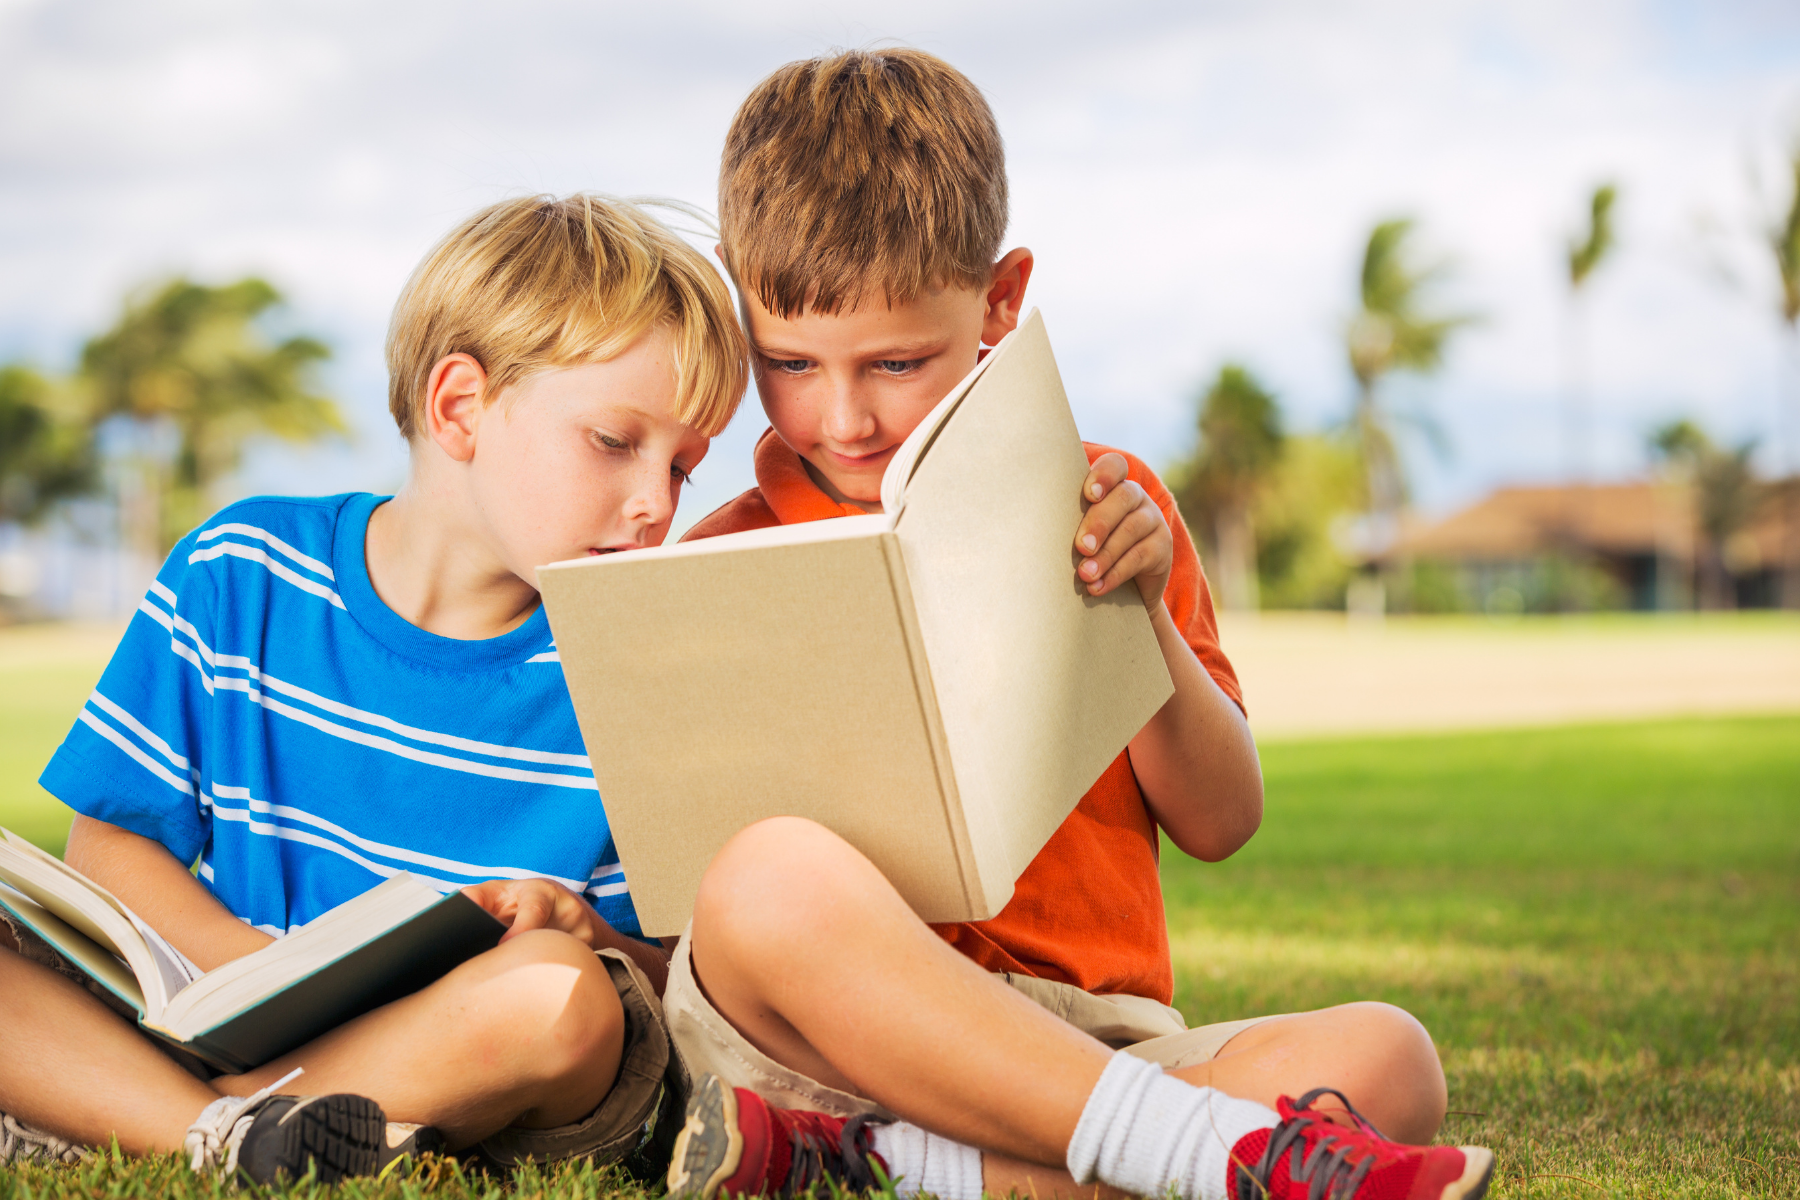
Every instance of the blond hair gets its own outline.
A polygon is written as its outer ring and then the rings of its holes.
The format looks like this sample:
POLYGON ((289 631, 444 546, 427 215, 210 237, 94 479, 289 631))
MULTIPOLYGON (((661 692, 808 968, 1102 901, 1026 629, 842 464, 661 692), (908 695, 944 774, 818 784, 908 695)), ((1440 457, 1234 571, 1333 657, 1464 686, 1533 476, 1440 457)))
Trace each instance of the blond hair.
POLYGON ((674 416, 707 436, 717 435, 730 420, 747 384, 747 349, 723 279, 705 257, 635 203, 582 192, 563 198, 537 196, 504 201, 481 210, 452 230, 417 266, 395 306, 386 345, 391 413, 409 441, 419 430, 429 373, 447 354, 468 353, 487 372, 487 403, 538 371, 605 361, 625 351, 652 329, 665 328, 672 335, 677 383, 674 416))
POLYGON ((942 286, 987 287, 1009 218, 1003 144, 992 111, 976 86, 944 61, 921 51, 903 48, 850 51, 787 64, 759 84, 741 106, 727 135, 718 189, 724 258, 741 290, 752 291, 769 311, 786 318, 807 309, 828 313, 855 306, 867 295, 900 304, 942 286))

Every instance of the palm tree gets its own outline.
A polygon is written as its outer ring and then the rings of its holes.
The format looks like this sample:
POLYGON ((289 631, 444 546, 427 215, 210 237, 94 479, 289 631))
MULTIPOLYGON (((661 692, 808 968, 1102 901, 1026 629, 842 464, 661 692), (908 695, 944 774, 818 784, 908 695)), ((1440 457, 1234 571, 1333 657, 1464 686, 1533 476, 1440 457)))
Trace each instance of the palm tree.
POLYGON ((37 372, 18 363, 0 367, 0 521, 27 524, 42 518, 55 502, 94 490, 98 480, 91 426, 65 411, 66 406, 58 403, 58 388, 37 372))
POLYGON ((1755 446, 1754 439, 1730 450, 1720 447, 1694 422, 1683 419, 1668 423, 1650 434, 1651 450, 1693 491, 1695 527, 1700 535, 1697 557, 1699 607, 1707 609, 1735 608, 1735 593, 1724 553, 1733 536, 1746 526, 1755 513, 1761 497, 1750 463, 1755 446))
POLYGON ((1784 607, 1800 608, 1800 481, 1800 451, 1794 447, 1800 428, 1800 144, 1795 145, 1789 165, 1792 188, 1785 216, 1773 223, 1767 234, 1781 288, 1778 310, 1785 334, 1789 394, 1786 400, 1784 450, 1789 473, 1796 477, 1785 484, 1784 523, 1784 564, 1781 601, 1784 607))
POLYGON ((347 431, 335 403, 312 390, 316 364, 330 356, 325 344, 303 335, 273 342, 260 322, 283 299, 269 283, 253 277, 215 288, 179 278, 127 306, 116 327, 88 342, 82 356, 80 378, 90 390, 98 419, 123 416, 144 426, 172 428, 175 444, 171 462, 147 455, 140 468, 150 477, 135 522, 140 549, 160 556, 216 506, 215 487, 239 467, 247 442, 267 434, 300 443, 347 431))
POLYGON ((1589 448, 1591 436, 1587 391, 1585 288, 1591 276, 1616 246, 1612 214, 1617 195, 1616 187, 1608 183, 1595 189, 1589 201, 1589 224, 1585 235, 1570 242, 1567 249, 1567 269, 1570 292, 1565 391, 1565 469, 1572 480, 1585 480, 1591 467, 1589 448))
POLYGON ((1194 457, 1177 472, 1175 493, 1178 503, 1199 527, 1200 540, 1213 545, 1221 602, 1230 611, 1253 611, 1259 606, 1256 541, 1252 513, 1256 499, 1282 455, 1284 436, 1278 402, 1250 371, 1238 364, 1224 364, 1201 402, 1198 422, 1200 442, 1194 457))
POLYGON ((1351 422, 1352 434, 1367 473, 1371 531, 1367 547, 1385 579, 1393 570, 1392 558, 1406 487, 1391 411, 1383 401, 1381 384, 1396 369, 1428 374, 1440 367, 1449 335, 1474 320, 1473 315, 1431 312, 1427 293, 1446 273, 1444 264, 1417 264, 1409 242, 1415 222, 1402 217, 1377 224, 1367 240, 1360 277, 1360 309, 1347 328, 1346 349, 1358 388, 1351 422))
POLYGON ((1567 512, 1562 513, 1564 551, 1582 563, 1587 558, 1584 542, 1587 514, 1577 507, 1586 503, 1586 489, 1592 470, 1592 420, 1588 390, 1586 288, 1589 278, 1616 246, 1612 214, 1617 195, 1616 188, 1610 184, 1597 187, 1590 197, 1587 233, 1568 243, 1566 260, 1569 289, 1568 315, 1565 339, 1564 468, 1569 481, 1577 486, 1567 512))

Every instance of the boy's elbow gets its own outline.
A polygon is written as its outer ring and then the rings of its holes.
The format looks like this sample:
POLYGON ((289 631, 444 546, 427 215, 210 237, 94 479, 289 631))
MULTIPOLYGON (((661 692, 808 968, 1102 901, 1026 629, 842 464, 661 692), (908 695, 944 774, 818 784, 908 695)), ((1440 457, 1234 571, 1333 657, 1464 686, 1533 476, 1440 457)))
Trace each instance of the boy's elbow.
POLYGON ((1242 788, 1229 805, 1220 805, 1219 815, 1187 838, 1177 839, 1171 832, 1171 837, 1184 852, 1197 859, 1208 862, 1220 862, 1232 856, 1250 840, 1260 827, 1263 811, 1262 780, 1258 777, 1242 788))

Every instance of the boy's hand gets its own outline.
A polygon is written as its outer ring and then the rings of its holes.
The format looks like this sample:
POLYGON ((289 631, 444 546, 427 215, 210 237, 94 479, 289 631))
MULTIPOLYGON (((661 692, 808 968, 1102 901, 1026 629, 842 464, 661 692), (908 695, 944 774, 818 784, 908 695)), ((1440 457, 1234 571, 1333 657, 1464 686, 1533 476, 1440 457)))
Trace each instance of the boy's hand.
POLYGON ((495 880, 462 889, 463 893, 489 913, 509 926, 501 942, 528 931, 541 928, 555 929, 572 935, 591 947, 600 948, 613 940, 605 937, 610 928, 585 900, 561 885, 545 879, 534 878, 519 880, 495 880))
POLYGON ((1160 605, 1173 563, 1173 537, 1162 512, 1141 486, 1127 478, 1128 467, 1123 455, 1108 452, 1093 463, 1082 487, 1082 496, 1091 506, 1076 529, 1075 548, 1082 557, 1077 567, 1078 579, 1090 595, 1106 595, 1128 580, 1135 579, 1145 605, 1153 614, 1160 605))

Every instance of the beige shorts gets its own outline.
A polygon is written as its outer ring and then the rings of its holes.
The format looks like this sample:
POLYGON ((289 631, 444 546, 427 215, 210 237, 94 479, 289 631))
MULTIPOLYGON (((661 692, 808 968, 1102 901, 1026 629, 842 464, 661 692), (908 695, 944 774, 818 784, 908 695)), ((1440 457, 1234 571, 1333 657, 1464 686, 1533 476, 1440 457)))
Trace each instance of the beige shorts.
MULTIPOLYGON (((653 1131, 677 1124, 685 1101, 679 1068, 672 1055, 660 1005, 647 978, 623 952, 609 949, 596 951, 619 994, 626 1019, 625 1043, 615 1084, 589 1116, 573 1124, 547 1129, 507 1128, 482 1141, 477 1148, 483 1158, 504 1169, 529 1160, 544 1162, 580 1157, 604 1163, 618 1161, 640 1150, 653 1158, 657 1150, 647 1144, 653 1131)), ((138 1013, 62 957, 55 949, 0 910, 0 932, 9 933, 21 956, 69 978, 84 987, 135 1027, 138 1013)), ((202 1080, 214 1078, 218 1072, 193 1055, 149 1035, 139 1035, 202 1080)))
MULTIPOLYGON (((806 1109, 843 1117, 867 1113, 891 1120, 893 1115, 872 1100, 829 1087, 770 1059, 752 1045, 719 1014, 698 985, 693 972, 688 936, 684 934, 675 950, 663 999, 664 1018, 680 1064, 691 1081, 709 1073, 731 1086, 751 1089, 778 1107, 806 1109)), ((1238 1033, 1281 1014, 1210 1024, 1189 1030, 1178 1010, 1147 998, 1130 995, 1095 995, 1069 984, 1001 972, 997 977, 1059 1017, 1110 1046, 1174 1069, 1211 1060, 1238 1033)))

